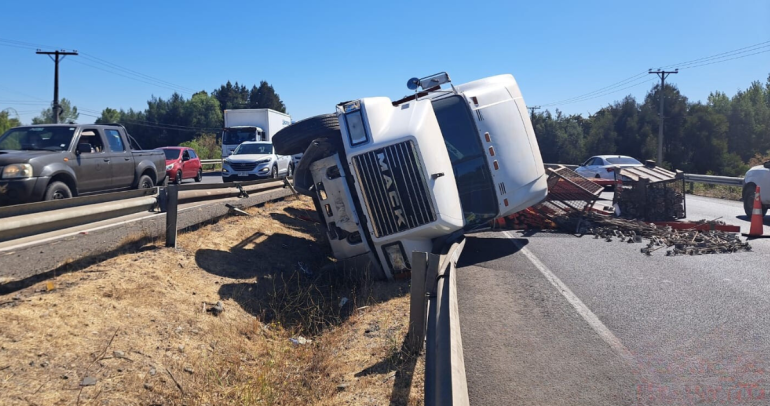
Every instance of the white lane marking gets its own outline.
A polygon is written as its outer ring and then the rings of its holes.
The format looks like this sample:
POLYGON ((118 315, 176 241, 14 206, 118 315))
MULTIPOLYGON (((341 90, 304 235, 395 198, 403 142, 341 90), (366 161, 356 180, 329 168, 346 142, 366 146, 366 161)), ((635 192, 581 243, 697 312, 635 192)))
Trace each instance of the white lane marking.
MULTIPOLYGON (((27 242, 8 247, 0 248, 0 252, 4 252, 41 244, 46 242, 58 240, 77 235, 114 227, 120 226, 154 217, 157 217, 163 213, 153 213, 151 214, 134 219, 121 221, 117 223, 108 224, 100 226, 64 234, 27 242)), ((179 213, 189 210, 207 205, 208 204, 199 204, 199 205, 177 209, 179 213)), ((109 219, 102 221, 111 221, 109 219)))
POLYGON ((503 232, 520 251, 545 277, 567 300, 576 310, 578 313, 601 338, 630 366, 636 366, 636 362, 633 355, 623 344, 598 318, 562 281, 529 250, 518 242, 510 232, 505 231, 503 232))

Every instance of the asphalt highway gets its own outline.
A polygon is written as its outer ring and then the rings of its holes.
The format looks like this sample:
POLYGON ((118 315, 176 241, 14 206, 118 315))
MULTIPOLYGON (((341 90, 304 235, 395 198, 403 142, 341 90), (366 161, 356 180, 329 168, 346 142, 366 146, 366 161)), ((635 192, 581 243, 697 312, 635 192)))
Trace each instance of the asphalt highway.
MULTIPOLYGON (((458 265, 458 299, 465 360, 471 405, 621 405, 770 404, 770 280, 769 273, 770 239, 752 240, 753 253, 666 257, 663 249, 648 257, 640 253, 641 244, 630 244, 554 233, 492 232, 471 235, 458 265)), ((688 220, 717 219, 749 229, 741 203, 687 195, 688 220)), ((769 220, 765 221, 765 234, 770 234, 769 220)))

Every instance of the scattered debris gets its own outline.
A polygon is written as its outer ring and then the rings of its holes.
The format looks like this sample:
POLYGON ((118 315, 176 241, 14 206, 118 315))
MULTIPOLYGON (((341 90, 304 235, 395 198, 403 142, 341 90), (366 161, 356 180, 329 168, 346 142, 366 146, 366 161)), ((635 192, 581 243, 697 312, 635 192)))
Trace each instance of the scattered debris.
POLYGON ((290 338, 290 340, 293 344, 298 345, 304 345, 312 343, 312 340, 306 338, 302 336, 299 336, 295 338, 290 338))
POLYGON ((113 357, 118 359, 125 358, 125 354, 123 351, 119 351, 115 350, 117 351, 113 351, 113 357))
POLYGON ((149 383, 144 383, 144 388, 151 391, 153 390, 153 385, 149 383))
POLYGON ((349 300, 347 297, 342 297, 340 301, 339 306, 341 308, 345 306, 345 304, 347 304, 349 300))
POLYGON ((344 383, 339 385, 338 384, 337 389, 339 391, 344 391, 349 385, 348 383, 344 383))
POLYGON ((217 301, 217 303, 211 307, 206 310, 206 311, 211 313, 215 316, 217 316, 223 312, 224 311, 224 307, 222 302, 221 301, 217 301))
POLYGON ((149 373, 151 376, 155 376, 156 374, 157 373, 155 368, 153 367, 151 367, 149 371, 149 373))
POLYGON ((166 370, 169 375, 172 379, 181 393, 184 395, 185 393, 181 385, 177 380, 168 367, 167 366, 166 370))
POLYGON ((87 376, 80 382, 80 386, 92 386, 96 385, 97 381, 96 378, 95 378, 88 376, 87 376))
POLYGON ((229 208, 231 214, 236 214, 244 216, 251 216, 251 215, 243 210, 239 207, 238 207, 228 203, 224 205, 229 208))
POLYGON ((194 374, 194 369, 191 367, 188 366, 184 367, 184 372, 186 372, 190 374, 194 374))

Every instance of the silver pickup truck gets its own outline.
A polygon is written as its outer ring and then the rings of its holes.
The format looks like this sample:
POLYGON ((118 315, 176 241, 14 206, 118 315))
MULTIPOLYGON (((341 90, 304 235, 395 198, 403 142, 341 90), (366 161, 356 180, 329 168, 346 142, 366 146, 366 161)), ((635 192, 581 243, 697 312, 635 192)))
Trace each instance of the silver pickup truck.
POLYGON ((132 150, 131 139, 124 127, 119 125, 53 124, 15 127, 0 135, 0 205, 6 205, 67 198, 80 195, 131 188, 148 188, 166 182, 165 156, 162 150, 132 150))

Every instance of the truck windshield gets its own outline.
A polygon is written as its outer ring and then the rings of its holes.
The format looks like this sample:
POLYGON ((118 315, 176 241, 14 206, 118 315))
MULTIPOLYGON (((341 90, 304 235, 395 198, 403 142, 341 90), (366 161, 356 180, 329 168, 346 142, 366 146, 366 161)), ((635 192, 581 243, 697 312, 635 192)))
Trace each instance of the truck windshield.
POLYGON ((272 144, 240 144, 233 153, 234 155, 257 154, 272 154, 272 144))
POLYGON ((52 127, 21 127, 13 128, 5 132, 0 138, 0 150, 36 150, 63 151, 68 149, 75 132, 75 127, 60 126, 52 127))
POLYGON ((228 129, 225 129, 223 135, 223 144, 232 145, 237 145, 247 141, 256 141, 257 132, 256 128, 232 128, 228 129))
POLYGON ((498 204, 490 172, 471 112, 461 96, 452 96, 432 101, 434 111, 438 121, 453 168, 462 207, 467 225, 471 226, 483 223, 495 217, 498 213, 498 204))

